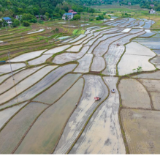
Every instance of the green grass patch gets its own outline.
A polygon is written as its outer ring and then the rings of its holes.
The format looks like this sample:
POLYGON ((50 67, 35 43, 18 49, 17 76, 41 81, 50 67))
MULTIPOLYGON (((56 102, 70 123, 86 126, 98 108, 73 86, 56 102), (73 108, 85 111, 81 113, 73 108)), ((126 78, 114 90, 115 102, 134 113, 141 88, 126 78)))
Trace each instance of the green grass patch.
POLYGON ((95 20, 90 22, 92 24, 100 24, 104 23, 103 20, 95 20))
POLYGON ((73 35, 78 35, 86 33, 85 32, 85 30, 74 29, 76 30, 73 31, 73 35))

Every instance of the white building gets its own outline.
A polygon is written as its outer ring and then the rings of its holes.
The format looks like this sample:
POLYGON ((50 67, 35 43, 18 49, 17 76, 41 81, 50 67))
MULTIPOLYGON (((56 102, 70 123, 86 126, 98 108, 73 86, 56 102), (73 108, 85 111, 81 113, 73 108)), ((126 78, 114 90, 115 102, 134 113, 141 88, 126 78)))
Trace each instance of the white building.
POLYGON ((7 17, 3 17, 2 19, 7 23, 8 23, 9 27, 12 23, 12 22, 11 18, 7 17))
POLYGON ((152 9, 148 12, 151 14, 155 14, 156 12, 156 11, 152 9))
POLYGON ((22 19, 22 15, 16 15, 15 17, 17 20, 21 20, 22 19))
POLYGON ((65 13, 62 17, 63 21, 64 19, 65 21, 67 16, 67 20, 73 19, 73 15, 74 17, 73 13, 65 13))

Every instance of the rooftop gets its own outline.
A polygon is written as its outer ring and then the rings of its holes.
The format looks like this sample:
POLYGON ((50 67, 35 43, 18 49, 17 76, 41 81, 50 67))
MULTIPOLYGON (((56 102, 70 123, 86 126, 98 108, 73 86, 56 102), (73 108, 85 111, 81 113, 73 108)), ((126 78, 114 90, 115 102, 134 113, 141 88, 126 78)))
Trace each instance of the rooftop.
POLYGON ((73 13, 65 13, 66 17, 67 16, 73 15, 73 13))
POLYGON ((11 20, 11 18, 9 17, 3 17, 4 20, 11 20))

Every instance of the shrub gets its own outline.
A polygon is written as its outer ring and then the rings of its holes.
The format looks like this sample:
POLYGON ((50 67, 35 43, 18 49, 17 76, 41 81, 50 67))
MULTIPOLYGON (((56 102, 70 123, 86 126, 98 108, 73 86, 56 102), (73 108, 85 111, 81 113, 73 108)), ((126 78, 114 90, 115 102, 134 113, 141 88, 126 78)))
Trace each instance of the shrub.
POLYGON ((56 29, 51 32, 55 33, 59 33, 59 29, 57 27, 56 29))
POLYGON ((37 19, 35 18, 34 18, 29 21, 32 23, 37 23, 37 19))
POLYGON ((100 14, 97 18, 96 16, 96 20, 103 20, 104 19, 104 15, 102 14, 101 16, 100 14))
POLYGON ((30 24, 28 21, 23 21, 23 26, 27 27, 31 25, 30 24))
POLYGON ((94 19, 93 18, 89 18, 89 21, 93 21, 94 19))
POLYGON ((20 25, 20 24, 19 20, 15 19, 14 20, 12 25, 14 26, 12 27, 16 27, 20 25))
POLYGON ((80 20, 81 19, 80 15, 76 14, 73 18, 73 20, 80 20))

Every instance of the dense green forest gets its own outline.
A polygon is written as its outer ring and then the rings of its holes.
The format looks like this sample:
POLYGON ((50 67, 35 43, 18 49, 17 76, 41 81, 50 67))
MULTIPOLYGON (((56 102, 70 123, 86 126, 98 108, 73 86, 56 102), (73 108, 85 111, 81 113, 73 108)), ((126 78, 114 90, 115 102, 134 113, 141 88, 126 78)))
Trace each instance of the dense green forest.
POLYGON ((88 8, 83 6, 84 5, 80 5, 80 3, 77 4, 73 1, 55 0, 0 0, 0 17, 8 16, 13 17, 16 15, 21 15, 25 13, 29 13, 33 15, 45 15, 50 18, 56 18, 60 17, 71 8, 78 12, 87 11, 88 11, 88 8))
MULTIPOLYGON (((8 17, 12 18, 14 28, 20 24, 20 21, 23 22, 24 26, 29 26, 31 22, 32 23, 36 23, 37 22, 36 15, 38 16, 43 15, 43 17, 45 20, 50 19, 57 19, 62 17, 62 15, 70 9, 72 9, 78 12, 78 13, 86 11, 87 12, 94 12, 94 9, 86 7, 82 5, 71 0, 66 1, 62 0, 0 0, 0 18, 4 17, 8 17), (17 16, 15 15, 23 15, 19 17, 19 20, 19 21, 14 18, 17 16)), ((5 26, 8 24, 3 24, 6 22, 0 22, 0 28, 2 25, 5 26)))
POLYGON ((69 12, 67 11, 72 8, 74 10, 78 12, 82 12, 85 11, 90 12, 94 12, 94 9, 92 9, 85 6, 93 5, 110 4, 111 4, 114 2, 118 3, 121 5, 128 5, 128 3, 131 3, 131 5, 139 4, 142 8, 153 8, 156 10, 160 10, 160 0, 0 0, 0 17, 10 16, 11 17, 15 17, 15 15, 22 15, 26 13, 28 14, 28 13, 32 15, 46 15, 46 17, 51 18, 60 18, 65 12, 69 12), (149 6, 154 3, 154 7, 149 6))

